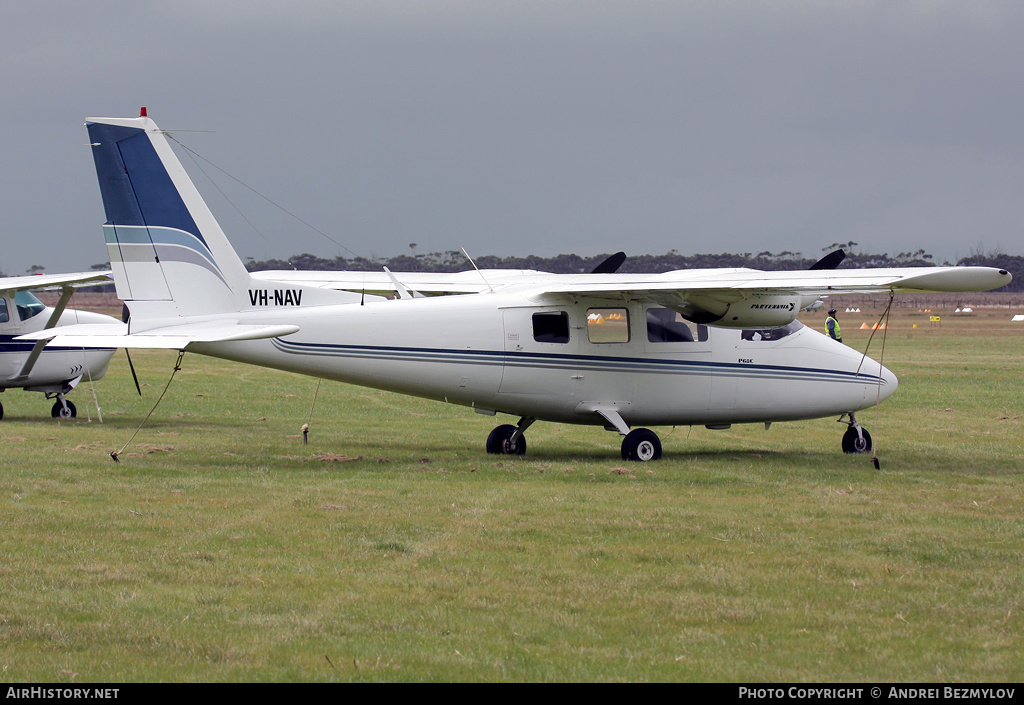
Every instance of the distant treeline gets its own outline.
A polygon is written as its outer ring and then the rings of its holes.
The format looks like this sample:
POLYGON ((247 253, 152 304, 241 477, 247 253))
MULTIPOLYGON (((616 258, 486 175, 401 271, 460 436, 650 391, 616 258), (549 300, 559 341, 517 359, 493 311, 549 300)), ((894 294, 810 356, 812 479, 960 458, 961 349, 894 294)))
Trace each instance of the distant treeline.
MULTIPOLYGON (((462 252, 450 250, 442 253, 412 254, 386 258, 322 258, 309 254, 296 255, 287 260, 274 259, 263 261, 248 260, 246 266, 249 270, 380 271, 385 266, 395 272, 457 272, 473 268, 462 252)), ((818 258, 805 258, 802 254, 788 251, 779 252, 704 254, 684 255, 672 250, 662 255, 629 255, 618 271, 624 273, 655 273, 682 269, 733 268, 742 267, 763 270, 799 270, 809 268, 818 258)), ((485 255, 474 259, 480 269, 529 269, 557 273, 583 273, 592 271, 612 253, 585 257, 573 254, 563 254, 548 258, 532 255, 521 257, 501 257, 485 255)), ((922 250, 894 255, 856 252, 856 243, 837 243, 823 250, 845 249, 847 255, 840 268, 937 266, 933 256, 922 250)), ((1003 268, 1011 272, 1014 278, 1011 284, 999 291, 1008 292, 1024 292, 1024 256, 995 253, 979 253, 962 258, 953 263, 943 261, 942 265, 976 265, 1003 268)))

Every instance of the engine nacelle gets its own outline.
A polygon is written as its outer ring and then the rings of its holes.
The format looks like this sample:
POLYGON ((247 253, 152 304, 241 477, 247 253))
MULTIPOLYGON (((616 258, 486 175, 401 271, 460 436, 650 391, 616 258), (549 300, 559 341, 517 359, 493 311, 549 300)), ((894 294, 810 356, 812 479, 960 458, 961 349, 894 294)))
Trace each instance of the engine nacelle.
MULTIPOLYGON (((785 325, 795 320, 801 309, 805 304, 804 297, 798 294, 769 294, 747 293, 740 300, 730 303, 726 303, 712 299, 703 300, 698 297, 688 297, 688 303, 692 306, 693 318, 697 322, 720 327, 735 328, 771 328, 785 325)), ((685 311, 684 316, 689 317, 685 311)))

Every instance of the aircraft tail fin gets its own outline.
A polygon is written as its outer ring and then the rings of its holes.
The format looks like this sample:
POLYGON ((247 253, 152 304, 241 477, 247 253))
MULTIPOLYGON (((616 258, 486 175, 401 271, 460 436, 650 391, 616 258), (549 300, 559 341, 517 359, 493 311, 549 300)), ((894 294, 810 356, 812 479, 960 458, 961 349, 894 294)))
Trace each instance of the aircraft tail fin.
POLYGON ((148 319, 169 319, 238 311, 246 307, 251 279, 213 215, 171 149, 166 136, 146 114, 137 118, 89 118, 87 124, 106 217, 104 232, 118 296, 127 303, 133 314, 144 311, 148 319))

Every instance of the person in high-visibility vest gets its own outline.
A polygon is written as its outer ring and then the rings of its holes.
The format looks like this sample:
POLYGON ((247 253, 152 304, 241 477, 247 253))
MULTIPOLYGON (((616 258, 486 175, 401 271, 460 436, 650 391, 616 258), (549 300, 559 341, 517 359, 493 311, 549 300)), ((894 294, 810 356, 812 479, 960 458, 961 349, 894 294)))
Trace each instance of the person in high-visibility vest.
POLYGON ((826 331, 830 337, 842 343, 841 329, 836 316, 836 309, 830 309, 825 324, 826 331))

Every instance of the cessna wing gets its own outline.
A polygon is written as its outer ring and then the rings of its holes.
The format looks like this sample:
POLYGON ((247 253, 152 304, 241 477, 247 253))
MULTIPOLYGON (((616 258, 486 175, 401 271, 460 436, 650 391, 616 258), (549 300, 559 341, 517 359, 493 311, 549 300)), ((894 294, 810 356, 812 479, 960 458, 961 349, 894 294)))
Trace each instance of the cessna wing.
POLYGON ((0 291, 6 291, 35 290, 61 286, 91 286, 112 283, 110 270, 77 273, 32 275, 0 278, 0 291))

